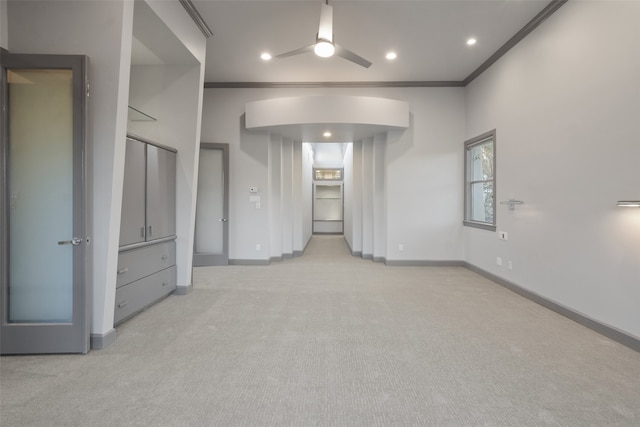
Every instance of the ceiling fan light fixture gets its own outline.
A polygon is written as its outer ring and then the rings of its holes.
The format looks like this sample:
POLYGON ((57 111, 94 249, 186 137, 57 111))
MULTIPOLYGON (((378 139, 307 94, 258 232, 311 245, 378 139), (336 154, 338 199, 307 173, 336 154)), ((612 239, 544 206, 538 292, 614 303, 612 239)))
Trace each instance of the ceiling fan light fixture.
POLYGON ((335 48, 333 44, 325 40, 319 40, 314 47, 314 52, 317 56, 325 58, 333 56, 335 52, 335 48))

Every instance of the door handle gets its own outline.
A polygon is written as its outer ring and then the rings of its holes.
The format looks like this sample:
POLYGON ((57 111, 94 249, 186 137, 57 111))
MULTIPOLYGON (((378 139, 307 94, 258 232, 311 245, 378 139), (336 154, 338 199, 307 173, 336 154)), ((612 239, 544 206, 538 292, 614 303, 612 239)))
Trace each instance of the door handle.
POLYGON ((226 218, 223 218, 219 219, 219 222, 228 222, 228 219, 226 218))
POLYGON ((82 243, 82 239, 78 237, 74 237, 70 240, 60 241, 58 241, 58 245, 70 245, 77 246, 81 244, 82 243))

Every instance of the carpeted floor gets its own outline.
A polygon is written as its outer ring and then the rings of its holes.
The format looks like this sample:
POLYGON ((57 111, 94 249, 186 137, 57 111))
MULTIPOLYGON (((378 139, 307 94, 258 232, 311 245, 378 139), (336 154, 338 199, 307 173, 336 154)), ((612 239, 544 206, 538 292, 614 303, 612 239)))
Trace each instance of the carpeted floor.
POLYGON ((17 426, 569 426, 640 426, 640 354, 516 295, 462 267, 389 267, 350 256, 341 236, 314 236, 304 256, 268 266, 237 266, 197 268, 194 273, 194 291, 185 296, 172 296, 120 326, 116 344, 84 356, 36 356, 0 358, 0 426, 17 426))

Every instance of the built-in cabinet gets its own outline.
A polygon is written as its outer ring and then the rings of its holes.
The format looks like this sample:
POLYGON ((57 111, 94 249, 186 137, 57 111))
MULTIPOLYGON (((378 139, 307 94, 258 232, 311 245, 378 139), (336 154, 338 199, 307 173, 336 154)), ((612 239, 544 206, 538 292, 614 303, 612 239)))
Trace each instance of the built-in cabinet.
POLYGON ((343 234, 343 182, 314 182, 313 217, 313 233, 318 234, 343 234))
POLYGON ((176 152, 130 135, 126 142, 125 164, 117 280, 114 323, 118 323, 124 320, 171 293, 176 287, 175 247, 176 219, 176 152))

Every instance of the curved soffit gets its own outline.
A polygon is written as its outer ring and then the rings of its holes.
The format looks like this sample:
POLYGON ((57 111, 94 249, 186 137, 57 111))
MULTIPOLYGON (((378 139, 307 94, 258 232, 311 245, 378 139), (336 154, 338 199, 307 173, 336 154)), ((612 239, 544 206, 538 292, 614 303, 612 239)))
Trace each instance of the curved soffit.
POLYGON ((409 106, 407 102, 383 98, 355 96, 301 96, 299 97, 276 98, 251 102, 246 104, 246 129, 251 130, 266 130, 294 140, 306 142, 348 142, 361 140, 379 133, 394 130, 405 130, 409 125, 409 106), (331 137, 322 136, 327 131, 331 132, 331 137))

